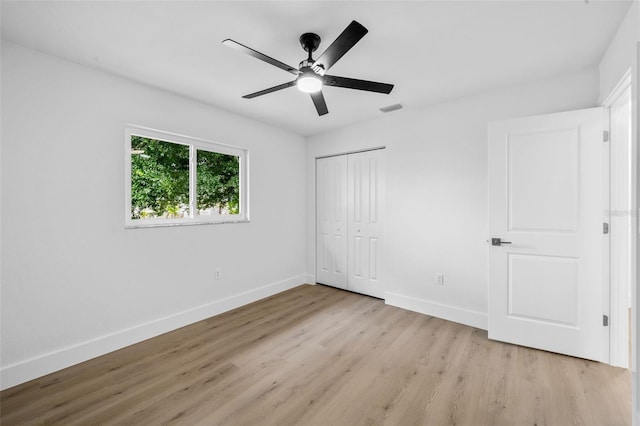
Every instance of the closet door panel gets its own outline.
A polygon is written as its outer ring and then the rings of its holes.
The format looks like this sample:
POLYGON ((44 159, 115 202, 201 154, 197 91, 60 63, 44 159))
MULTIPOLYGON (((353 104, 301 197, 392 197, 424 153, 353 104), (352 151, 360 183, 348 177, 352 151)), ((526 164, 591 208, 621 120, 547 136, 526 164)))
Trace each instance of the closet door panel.
POLYGON ((348 289, 354 291, 378 297, 384 296, 381 278, 381 263, 380 258, 383 241, 382 236, 382 221, 384 194, 384 171, 382 159, 382 150, 366 152, 348 155, 348 210, 349 216, 348 229, 349 245, 348 268, 349 274, 348 289))
POLYGON ((346 156, 322 158, 316 161, 317 203, 317 217, 316 282, 346 289, 347 287, 347 200, 347 160, 346 156))

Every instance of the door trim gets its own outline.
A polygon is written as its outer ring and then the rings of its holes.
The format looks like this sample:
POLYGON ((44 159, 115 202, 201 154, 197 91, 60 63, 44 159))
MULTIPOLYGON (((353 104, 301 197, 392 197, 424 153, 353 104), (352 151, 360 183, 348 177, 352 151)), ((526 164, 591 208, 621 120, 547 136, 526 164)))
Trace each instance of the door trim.
MULTIPOLYGON (((628 246, 625 246, 625 240, 615 238, 613 227, 609 245, 609 258, 605 260, 609 263, 609 282, 610 332, 610 364, 617 367, 629 368, 629 351, 630 345, 628 311, 632 302, 630 293, 623 287, 628 286, 632 289, 633 275, 635 268, 633 252, 634 223, 633 216, 634 209, 633 194, 633 165, 629 163, 633 158, 623 159, 613 151, 613 146, 616 136, 611 130, 611 107, 624 97, 628 96, 631 103, 631 70, 629 69, 603 102, 603 106, 609 119, 609 161, 607 165, 609 169, 609 179, 608 183, 610 202, 621 196, 614 185, 617 180, 614 175, 619 170, 629 169, 627 194, 629 198, 626 200, 630 211, 612 211, 618 208, 611 204, 607 219, 609 223, 617 219, 615 216, 627 213, 631 215, 627 232, 629 237, 628 246), (613 278, 618 274, 613 269, 619 262, 617 255, 623 255, 627 263, 628 277, 626 285, 613 278)), ((631 139, 628 155, 633 157, 633 143, 631 139)), ((632 111, 629 111, 629 119, 632 120, 632 111)))

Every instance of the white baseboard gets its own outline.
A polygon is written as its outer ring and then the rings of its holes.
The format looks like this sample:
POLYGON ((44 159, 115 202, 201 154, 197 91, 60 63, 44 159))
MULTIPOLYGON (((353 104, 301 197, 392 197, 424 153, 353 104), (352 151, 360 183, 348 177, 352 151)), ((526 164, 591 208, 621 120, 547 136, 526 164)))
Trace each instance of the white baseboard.
POLYGON ((316 283, 316 278, 314 274, 306 274, 305 283, 313 285, 317 284, 316 283))
POLYGON ((307 275, 303 274, 298 276, 267 285, 223 299, 199 306, 123 330, 96 338, 91 340, 6 366, 0 369, 0 389, 5 389, 88 360, 162 334, 253 302, 301 285, 308 281, 307 275))
POLYGON ((394 306, 454 322, 482 329, 487 331, 488 325, 488 319, 487 314, 479 312, 464 309, 431 301, 390 292, 385 292, 385 303, 389 305, 394 306))

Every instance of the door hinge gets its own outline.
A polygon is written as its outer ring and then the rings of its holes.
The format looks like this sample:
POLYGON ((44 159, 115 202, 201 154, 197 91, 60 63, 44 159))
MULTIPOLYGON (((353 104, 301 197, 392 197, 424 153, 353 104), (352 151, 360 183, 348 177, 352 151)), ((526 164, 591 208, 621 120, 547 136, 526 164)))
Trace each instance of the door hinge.
POLYGON ((609 234, 609 224, 607 223, 603 223, 603 234, 609 234))
POLYGON ((603 315, 603 326, 608 326, 609 324, 609 319, 607 315, 603 315))
POLYGON ((603 132, 603 142, 608 142, 609 140, 609 131, 605 130, 603 132))

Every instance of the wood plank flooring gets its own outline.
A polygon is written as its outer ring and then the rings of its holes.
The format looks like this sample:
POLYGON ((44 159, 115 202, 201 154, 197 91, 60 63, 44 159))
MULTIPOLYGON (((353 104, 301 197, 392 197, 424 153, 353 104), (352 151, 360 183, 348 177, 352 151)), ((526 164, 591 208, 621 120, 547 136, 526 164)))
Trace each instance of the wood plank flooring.
POLYGON ((153 425, 164 424, 194 425, 581 425, 631 425, 630 372, 593 362, 487 340, 485 331, 385 305, 383 301, 326 287, 306 285, 3 391, 0 395, 1 425, 32 424, 82 425, 109 424, 153 425))

